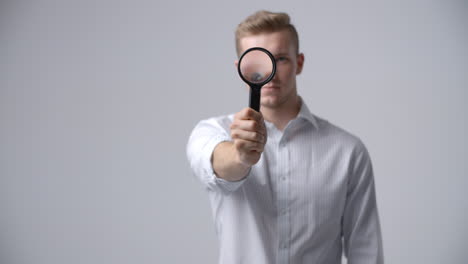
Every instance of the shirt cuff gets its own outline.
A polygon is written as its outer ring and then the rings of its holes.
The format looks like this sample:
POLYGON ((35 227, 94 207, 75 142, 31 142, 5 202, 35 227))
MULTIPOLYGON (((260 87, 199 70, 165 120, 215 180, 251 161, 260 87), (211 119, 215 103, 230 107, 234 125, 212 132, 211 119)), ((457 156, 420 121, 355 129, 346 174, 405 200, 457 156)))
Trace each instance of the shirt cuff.
POLYGON ((251 168, 250 167, 245 177, 240 180, 236 181, 230 181, 217 177, 213 171, 213 176, 214 174, 216 184, 225 190, 225 191, 232 192, 238 189, 245 181, 251 170, 251 168))

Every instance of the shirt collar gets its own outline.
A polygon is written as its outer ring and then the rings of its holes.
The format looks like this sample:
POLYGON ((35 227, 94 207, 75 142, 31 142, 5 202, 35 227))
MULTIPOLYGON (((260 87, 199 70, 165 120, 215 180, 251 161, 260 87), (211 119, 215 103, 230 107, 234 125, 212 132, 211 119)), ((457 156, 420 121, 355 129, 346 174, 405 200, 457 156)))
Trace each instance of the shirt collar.
POLYGON ((318 123, 315 116, 311 113, 309 109, 301 97, 299 96, 301 103, 300 111, 299 112, 297 116, 297 118, 302 118, 308 121, 313 124, 316 129, 318 129, 319 128, 318 123))

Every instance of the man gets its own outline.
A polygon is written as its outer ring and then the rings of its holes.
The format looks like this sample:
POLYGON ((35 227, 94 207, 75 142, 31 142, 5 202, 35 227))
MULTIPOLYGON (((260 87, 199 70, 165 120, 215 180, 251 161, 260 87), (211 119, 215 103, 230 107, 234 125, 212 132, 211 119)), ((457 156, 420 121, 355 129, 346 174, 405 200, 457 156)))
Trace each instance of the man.
POLYGON ((330 264, 341 263, 343 248, 349 264, 383 263, 382 240, 376 202, 372 165, 366 148, 358 138, 311 113, 297 93, 296 84, 296 75, 300 74, 304 63, 304 55, 300 53, 297 33, 287 14, 261 11, 249 17, 239 25, 236 31, 236 43, 238 56, 251 47, 264 47, 274 55, 277 65, 277 72, 273 80, 261 89, 261 107, 259 113, 247 107, 233 115, 202 120, 193 130, 187 146, 187 154, 191 167, 208 191, 220 246, 219 263, 228 264, 233 263, 264 264, 283 263, 319 263, 330 264))

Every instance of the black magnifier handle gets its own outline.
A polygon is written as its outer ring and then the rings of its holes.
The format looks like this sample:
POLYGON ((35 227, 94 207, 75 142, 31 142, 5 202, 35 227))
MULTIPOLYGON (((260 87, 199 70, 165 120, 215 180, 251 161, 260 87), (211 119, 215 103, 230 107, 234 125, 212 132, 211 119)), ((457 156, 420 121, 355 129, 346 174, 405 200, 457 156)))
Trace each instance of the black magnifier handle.
POLYGON ((259 112, 260 108, 260 97, 261 87, 252 85, 250 85, 250 90, 249 107, 251 108, 258 112, 259 112))

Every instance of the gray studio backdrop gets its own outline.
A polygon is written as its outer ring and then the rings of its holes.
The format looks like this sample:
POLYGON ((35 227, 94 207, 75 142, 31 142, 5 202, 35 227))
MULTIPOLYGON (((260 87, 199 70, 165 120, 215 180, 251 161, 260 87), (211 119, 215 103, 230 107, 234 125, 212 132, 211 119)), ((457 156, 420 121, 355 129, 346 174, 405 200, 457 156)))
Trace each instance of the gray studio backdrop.
POLYGON ((304 72, 299 78, 299 92, 314 113, 358 135, 368 147, 374 164, 378 201, 383 232, 386 263, 467 263, 468 204, 465 190, 468 186, 467 164, 468 6, 466 1, 262 1, 170 1, 0 1, 0 264, 30 264, 217 263, 217 245, 208 199, 202 187, 190 172, 184 148, 191 130, 200 119, 237 111, 247 105, 248 95, 234 68, 234 29, 241 19, 259 9, 289 12, 300 34, 301 48, 306 57, 304 72))

